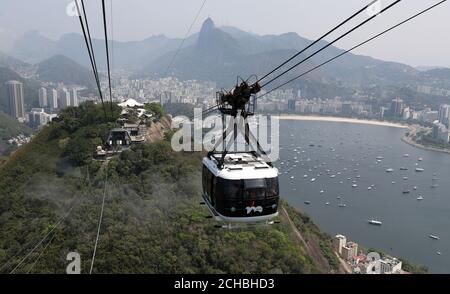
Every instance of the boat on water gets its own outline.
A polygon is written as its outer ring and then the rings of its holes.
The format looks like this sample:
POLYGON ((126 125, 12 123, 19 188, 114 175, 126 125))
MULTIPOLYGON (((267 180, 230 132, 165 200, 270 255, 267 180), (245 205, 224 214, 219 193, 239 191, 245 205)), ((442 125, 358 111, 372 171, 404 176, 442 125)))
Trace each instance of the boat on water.
POLYGON ((316 178, 313 178, 309 181, 314 182, 316 181, 316 178))
POLYGON ((406 189, 401 192, 404 194, 409 194, 410 192, 411 191, 406 189))
POLYGON ((418 161, 423 161, 423 159, 424 158, 420 157, 419 156, 418 161))
POLYGON ((424 199, 423 196, 420 196, 416 198, 418 199, 416 200, 420 201, 424 199))
POLYGON ((311 204, 311 202, 309 201, 305 201, 303 202, 307 205, 311 204))
POLYGON ((415 167, 415 171, 418 172, 422 172, 425 170, 422 168, 417 167, 416 169, 415 167))
POLYGON ((407 154, 403 154, 403 157, 409 157, 411 155, 407 154))
POLYGON ((439 184, 436 182, 440 179, 439 178, 433 177, 432 179, 432 183, 431 188, 435 188, 439 187, 439 184))
POLYGON ((380 161, 384 159, 385 158, 381 156, 377 156, 376 159, 376 160, 380 160, 380 161))
POLYGON ((440 255, 443 254, 439 251, 435 252, 438 254, 436 255, 440 255))
POLYGON ((352 184, 353 189, 354 188, 358 187, 358 185, 356 184, 352 184))
POLYGON ((329 205, 330 205, 330 202, 327 202, 324 204, 329 205))
POLYGON ((370 186, 369 185, 368 190, 372 190, 372 187, 370 186))
POLYGON ((409 169, 405 167, 400 167, 400 170, 405 171, 409 169))
POLYGON ((440 239, 439 236, 433 235, 429 235, 429 239, 430 238, 434 240, 439 240, 440 239))
POLYGON ((416 190, 417 190, 417 186, 414 186, 413 189, 416 190))
POLYGON ((392 168, 387 168, 389 169, 384 170, 389 173, 394 171, 394 169, 392 168))
POLYGON ((381 226, 382 224, 382 222, 378 220, 373 219, 369 219, 371 220, 368 220, 368 223, 372 225, 374 225, 381 226))
POLYGON ((339 201, 340 199, 338 206, 339 207, 343 208, 347 206, 346 205, 344 202, 343 204, 342 197, 338 197, 339 201))
POLYGON ((324 190, 322 190, 321 189, 320 194, 323 194, 324 192, 324 190))

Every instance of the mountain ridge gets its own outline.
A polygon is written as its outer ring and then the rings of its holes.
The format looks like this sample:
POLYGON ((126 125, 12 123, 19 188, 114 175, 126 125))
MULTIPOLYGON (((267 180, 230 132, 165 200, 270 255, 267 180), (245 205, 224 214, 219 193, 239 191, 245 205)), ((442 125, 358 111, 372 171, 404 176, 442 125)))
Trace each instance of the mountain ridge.
POLYGON ((61 82, 67 85, 80 85, 88 87, 95 87, 95 79, 93 74, 91 70, 82 66, 71 59, 61 54, 57 54, 37 64, 36 65, 36 73, 39 79, 40 80, 46 82, 61 83, 61 82))

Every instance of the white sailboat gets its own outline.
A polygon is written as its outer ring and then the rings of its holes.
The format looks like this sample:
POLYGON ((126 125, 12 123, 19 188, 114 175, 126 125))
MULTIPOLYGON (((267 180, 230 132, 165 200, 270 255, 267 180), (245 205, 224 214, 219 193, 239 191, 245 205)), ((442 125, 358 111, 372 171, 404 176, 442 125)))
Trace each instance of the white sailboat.
POLYGON ((372 225, 374 225, 381 226, 382 224, 382 222, 378 220, 374 219, 370 219, 369 221, 368 219, 368 223, 372 225))

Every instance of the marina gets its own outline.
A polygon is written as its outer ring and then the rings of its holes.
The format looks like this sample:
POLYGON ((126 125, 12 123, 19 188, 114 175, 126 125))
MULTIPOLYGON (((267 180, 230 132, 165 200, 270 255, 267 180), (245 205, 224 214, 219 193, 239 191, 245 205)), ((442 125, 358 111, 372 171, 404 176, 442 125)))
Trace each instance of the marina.
POLYGON ((450 182, 439 179, 449 174, 450 158, 447 154, 418 149, 404 143, 400 139, 404 131, 398 128, 329 122, 290 121, 292 138, 289 133, 280 135, 280 155, 284 165, 275 164, 280 170, 280 179, 281 195, 292 205, 311 216, 321 229, 332 235, 344 232, 360 243, 429 267, 431 272, 446 273, 450 267, 450 255, 446 254, 444 248, 450 248, 450 236, 448 232, 450 207, 450 199, 445 192, 450 189, 450 182), (434 236, 439 236, 439 248, 435 248, 435 239, 428 237, 431 230, 434 236), (335 132, 350 138, 344 142, 334 136, 335 132), (404 238, 404 232, 408 232, 408 238, 404 238), (314 142, 314 146, 309 146, 309 142, 314 142), (285 175, 284 171, 289 171, 289 176, 285 175), (382 225, 375 223, 382 220, 382 225), (319 197, 321 201, 313 201, 319 197), (380 228, 375 230, 371 226, 380 228))

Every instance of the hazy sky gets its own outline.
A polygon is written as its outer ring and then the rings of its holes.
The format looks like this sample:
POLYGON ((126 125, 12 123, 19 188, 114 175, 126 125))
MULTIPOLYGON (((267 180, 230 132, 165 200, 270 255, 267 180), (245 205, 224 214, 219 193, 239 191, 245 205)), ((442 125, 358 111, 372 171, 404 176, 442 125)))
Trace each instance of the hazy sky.
MULTIPOLYGON (((198 21, 193 28, 192 32, 198 31, 204 19, 210 16, 217 25, 228 25, 259 34, 275 34, 294 32, 311 39, 316 38, 341 21, 355 12, 371 0, 207 0, 198 21)), ((436 65, 450 67, 450 1, 415 20, 356 51, 358 53, 384 59, 402 62, 412 65, 436 65)), ((126 41, 143 39, 151 35, 164 34, 171 37, 183 37, 204 0, 106 0, 108 8, 113 7, 113 23, 114 39, 126 41)), ((68 16, 65 9, 71 0, 0 0, 0 50, 8 50, 14 40, 26 31, 37 30, 42 34, 53 39, 59 38, 62 34, 70 32, 80 32, 78 18, 68 16)), ((365 27, 336 44, 339 48, 347 48, 365 39, 402 20, 439 0, 403 0, 400 4, 374 20, 365 27)), ((85 0, 87 7, 92 32, 94 36, 100 36, 102 32, 100 0, 85 0)), ((383 5, 387 5, 395 0, 380 0, 383 5)))

